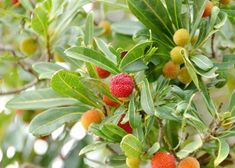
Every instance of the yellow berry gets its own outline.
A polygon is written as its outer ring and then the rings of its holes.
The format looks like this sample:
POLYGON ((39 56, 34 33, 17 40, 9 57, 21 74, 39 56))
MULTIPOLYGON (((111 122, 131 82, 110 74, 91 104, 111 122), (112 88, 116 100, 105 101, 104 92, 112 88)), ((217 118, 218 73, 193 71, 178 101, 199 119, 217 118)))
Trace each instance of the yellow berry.
POLYGON ((171 58, 173 62, 177 64, 181 64, 184 63, 183 55, 181 53, 181 49, 182 51, 183 47, 176 46, 178 47, 173 48, 170 53, 171 58))
POLYGON ((20 51, 26 55, 32 55, 36 52, 38 48, 38 44, 36 40, 31 37, 27 38, 21 41, 20 44, 20 51))
POLYGON ((139 168, 140 164, 140 159, 138 158, 127 158, 126 161, 127 166, 130 168, 139 168))
POLYGON ((178 79, 181 83, 186 84, 190 83, 192 80, 191 76, 190 76, 186 67, 182 67, 184 68, 181 68, 178 75, 178 79))
POLYGON ((178 46, 182 46, 182 47, 186 45, 189 41, 190 36, 188 31, 185 29, 180 29, 176 31, 173 37, 173 39, 176 45, 178 46))
POLYGON ((106 36, 110 34, 111 32, 111 26, 109 22, 107 21, 102 21, 99 23, 99 27, 103 28, 104 30, 103 34, 101 34, 106 36))

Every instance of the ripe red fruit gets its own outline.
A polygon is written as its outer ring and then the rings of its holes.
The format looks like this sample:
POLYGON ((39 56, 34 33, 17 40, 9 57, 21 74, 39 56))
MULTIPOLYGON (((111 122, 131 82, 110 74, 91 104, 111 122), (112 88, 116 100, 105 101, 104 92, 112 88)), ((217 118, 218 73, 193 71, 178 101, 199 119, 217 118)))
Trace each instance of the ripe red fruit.
POLYGON ((152 168, 176 168, 176 161, 175 157, 171 154, 167 152, 158 152, 152 157, 151 162, 152 168))
POLYGON ((107 96, 103 96, 103 102, 109 106, 114 107, 118 107, 121 105, 118 103, 113 101, 107 96))
POLYGON ((103 79, 107 78, 110 74, 110 72, 97 66, 96 65, 96 70, 99 77, 103 79))
POLYGON ((192 157, 188 157, 180 161, 179 166, 179 168, 200 168, 200 164, 199 164, 198 160, 192 157))
POLYGON ((125 130, 126 132, 131 134, 133 130, 132 129, 130 125, 129 121, 123 124, 122 123, 123 120, 125 116, 125 114, 123 114, 118 122, 118 124, 117 125, 121 128, 125 130))
POLYGON ((126 74, 123 73, 116 75, 111 78, 110 83, 110 91, 112 94, 112 95, 120 98, 121 97, 129 97, 133 91, 134 87, 134 82, 131 76, 130 76, 126 74))
POLYGON ((203 14, 203 17, 207 17, 211 15, 212 10, 213 6, 213 3, 211 1, 207 1, 209 2, 207 3, 203 14))
POLYGON ((163 68, 163 72, 164 76, 166 76, 168 78, 172 79, 176 79, 178 74, 180 70, 180 66, 179 65, 174 63, 175 62, 169 61, 171 62, 166 63, 163 68))

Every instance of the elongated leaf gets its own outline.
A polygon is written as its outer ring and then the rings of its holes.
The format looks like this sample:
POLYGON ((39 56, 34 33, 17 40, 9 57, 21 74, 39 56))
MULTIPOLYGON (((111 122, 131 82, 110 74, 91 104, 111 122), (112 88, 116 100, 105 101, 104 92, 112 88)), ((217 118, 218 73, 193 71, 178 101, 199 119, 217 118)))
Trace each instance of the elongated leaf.
POLYGON ((98 99, 93 92, 92 92, 84 86, 81 82, 77 73, 64 70, 60 70, 52 77, 51 84, 52 89, 59 93, 60 94, 65 96, 69 96, 74 98, 88 105, 95 107, 97 107, 96 99, 97 101, 98 99))
POLYGON ((52 90, 47 88, 46 89, 42 89, 31 91, 22 92, 21 94, 15 97, 9 101, 6 105, 7 108, 14 109, 45 109, 53 107, 69 105, 74 105, 80 102, 72 98, 66 97, 61 96, 52 90))
POLYGON ((161 1, 162 0, 154 0, 156 1, 148 0, 139 1, 133 0, 128 0, 128 5, 133 14, 148 28, 152 30, 155 34, 160 37, 161 41, 164 41, 173 44, 172 38, 173 30, 172 23, 164 6, 161 1))
POLYGON ((171 17, 172 21, 177 29, 181 28, 182 26, 181 16, 182 0, 167 0, 165 1, 168 9, 168 11, 171 17))
POLYGON ((62 66, 52 63, 40 62, 39 63, 35 63, 33 66, 33 68, 39 75, 39 79, 50 79, 55 72, 59 70, 64 69, 62 66))
POLYGON ((153 154, 157 152, 160 148, 160 145, 157 141, 156 143, 152 145, 152 147, 148 149, 147 153, 148 157, 152 157, 153 154))
POLYGON ((131 96, 128 110, 129 117, 129 121, 132 128, 136 128, 141 125, 141 119, 140 115, 136 112, 135 102, 134 100, 134 96, 131 96))
POLYGON ((91 11, 91 13, 89 13, 86 20, 85 31, 85 36, 84 41, 87 47, 89 45, 91 46, 93 41, 94 31, 94 15, 91 11))
POLYGON ((113 24, 112 25, 112 30, 118 33, 128 35, 133 35, 140 30, 143 29, 144 26, 138 22, 134 21, 125 20, 125 21, 116 22, 113 24))
POLYGON ((117 62, 117 58, 118 56, 113 54, 109 49, 106 43, 102 40, 98 38, 95 39, 95 40, 98 47, 101 52, 102 50, 102 52, 107 58, 107 59, 111 60, 115 65, 117 62))
POLYGON ((84 111, 89 110, 87 109, 89 108, 80 106, 78 107, 66 107, 50 109, 36 116, 31 122, 29 127, 29 131, 35 136, 43 136, 48 135, 61 126, 66 123, 69 123, 74 122, 79 120, 84 111))
POLYGON ((228 154, 229 154, 230 148, 227 142, 223 139, 215 139, 218 141, 219 145, 218 153, 216 159, 214 161, 214 166, 216 167, 227 158, 228 154))
POLYGON ((126 166, 126 156, 124 155, 110 155, 112 156, 108 156, 107 160, 107 164, 110 166, 116 167, 117 166, 127 167, 126 166))
POLYGON ((107 144, 106 143, 98 141, 96 141, 96 142, 86 146, 79 152, 79 155, 82 155, 95 150, 103 147, 107 144))
POLYGON ((66 55, 75 59, 81 60, 83 61, 92 63, 98 66, 103 68, 112 73, 116 74, 120 72, 119 70, 114 63, 109 60, 102 54, 94 50, 82 47, 73 47, 65 51, 66 55))
POLYGON ((196 66, 205 71, 207 71, 213 67, 213 63, 212 62, 208 57, 201 55, 195 55, 197 56, 193 56, 191 59, 196 65, 196 66))
POLYGON ((133 135, 131 134, 129 134, 124 137, 123 138, 121 142, 120 146, 122 150, 125 154, 128 157, 137 158, 141 155, 142 151, 142 145, 140 141, 133 135))
POLYGON ((195 151, 200 148, 203 144, 201 140, 197 140, 197 141, 192 142, 188 144, 178 152, 176 154, 178 158, 182 159, 186 157, 191 153, 195 151))
POLYGON ((143 83, 143 85, 141 91, 141 106, 146 113, 150 115, 153 115, 155 112, 154 104, 153 99, 152 97, 150 88, 149 83, 147 79, 145 79, 143 83))
POLYGON ((148 42, 150 41, 146 42, 145 42, 137 45, 127 53, 125 57, 124 57, 120 63, 119 67, 122 69, 123 69, 129 65, 143 57, 144 57, 145 51, 146 47, 150 46, 152 42, 148 42))
POLYGON ((229 108, 230 112, 232 112, 234 117, 235 113, 234 115, 235 109, 235 92, 234 90, 231 96, 229 104, 229 108))
POLYGON ((124 130, 116 125, 112 124, 106 124, 101 127, 101 131, 107 138, 108 139, 114 142, 121 142, 122 138, 127 134, 124 130))

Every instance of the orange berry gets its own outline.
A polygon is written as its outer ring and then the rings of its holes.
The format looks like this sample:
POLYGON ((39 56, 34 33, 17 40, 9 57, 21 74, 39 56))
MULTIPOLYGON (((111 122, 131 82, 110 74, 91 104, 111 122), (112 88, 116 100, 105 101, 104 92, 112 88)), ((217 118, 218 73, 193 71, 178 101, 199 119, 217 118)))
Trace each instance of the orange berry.
POLYGON ((178 79, 181 83, 186 84, 190 83, 192 80, 191 76, 190 76, 186 67, 182 67, 184 68, 181 68, 178 75, 178 79))
POLYGON ((108 105, 112 107, 118 107, 121 105, 118 103, 113 101, 107 96, 103 96, 103 102, 108 105))
POLYGON ((111 32, 111 26, 109 22, 107 21, 101 21, 98 26, 104 29, 104 31, 102 35, 105 35, 106 36, 110 34, 111 32))
POLYGON ((230 3, 232 1, 230 0, 220 0, 220 3, 226 5, 230 3))
POLYGON ((188 157, 180 161, 179 166, 179 168, 200 168, 200 164, 199 164, 198 160, 192 157, 188 157))
POLYGON ((100 123, 104 117, 104 114, 96 110, 89 110, 85 112, 82 116, 80 122, 81 120, 81 123, 86 130, 88 130, 89 126, 93 123, 100 123))
POLYGON ((207 3, 203 14, 203 17, 207 17, 211 16, 212 9, 213 7, 213 3, 211 1, 207 1, 209 2, 207 3))
POLYGON ((171 154, 167 152, 158 152, 152 157, 151 162, 152 168, 176 168, 176 161, 175 157, 171 154))
POLYGON ((173 37, 173 39, 176 45, 178 46, 182 46, 182 47, 186 45, 189 41, 190 37, 190 35, 188 31, 189 30, 184 29, 180 29, 176 31, 173 37))
POLYGON ((174 63, 175 62, 170 61, 169 62, 165 64, 163 68, 163 72, 164 76, 166 76, 168 78, 172 79, 176 79, 178 74, 180 70, 180 66, 179 65, 174 63))

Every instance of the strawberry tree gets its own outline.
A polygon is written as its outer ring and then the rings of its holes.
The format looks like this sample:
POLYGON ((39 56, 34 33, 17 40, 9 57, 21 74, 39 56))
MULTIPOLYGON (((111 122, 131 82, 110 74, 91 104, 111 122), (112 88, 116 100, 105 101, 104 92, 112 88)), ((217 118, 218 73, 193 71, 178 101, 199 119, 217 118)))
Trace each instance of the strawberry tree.
POLYGON ((12 91, 1 92, 2 95, 16 94, 5 106, 10 109, 33 110, 38 109, 43 110, 33 118, 29 125, 29 132, 36 137, 50 136, 54 131, 62 126, 68 131, 77 122, 83 126, 90 141, 85 147, 76 149, 77 158, 84 159, 85 163, 93 162, 93 167, 124 167, 137 168, 143 166, 155 168, 179 168, 220 167, 234 165, 234 143, 228 140, 234 136, 234 109, 235 103, 234 80, 234 47, 232 43, 234 39, 234 2, 219 0, 133 0, 109 2, 104 0, 94 1, 84 0, 60 1, 48 0, 37 2, 23 1, 13 3, 15 9, 23 8, 25 16, 21 14, 12 15, 12 8, 1 13, 10 14, 24 22, 23 30, 28 32, 31 36, 22 40, 18 52, 3 48, 10 52, 14 62, 34 77, 32 82, 12 91), (121 9, 127 19, 111 23, 104 19, 106 11, 111 7, 121 9), (89 157, 89 153, 102 149, 109 151, 103 162, 89 157), (214 90, 223 92, 224 102, 219 100, 213 96, 214 90), (92 3, 94 11, 84 11, 83 7, 92 3), (96 9, 102 8, 103 18, 97 20, 98 13, 96 9), (38 55, 36 61, 28 55, 38 55), (32 61, 25 67, 24 63, 28 59, 32 61), (24 91, 34 86, 30 91, 24 91), (57 62, 64 61, 62 65, 57 62))

